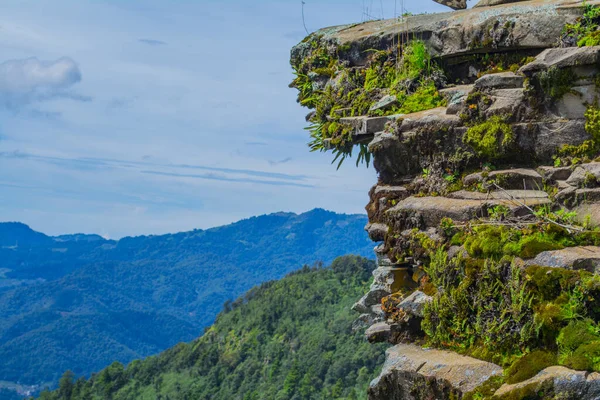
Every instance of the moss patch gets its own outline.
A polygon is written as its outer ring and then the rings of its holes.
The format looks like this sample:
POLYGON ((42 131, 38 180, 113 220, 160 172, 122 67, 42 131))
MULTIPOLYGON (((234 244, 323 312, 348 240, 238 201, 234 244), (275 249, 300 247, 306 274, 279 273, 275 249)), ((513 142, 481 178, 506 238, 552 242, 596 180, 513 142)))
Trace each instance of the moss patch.
MULTIPOLYGON (((600 277, 587 272, 536 266, 524 268, 513 262, 512 257, 505 255, 505 246, 498 245, 486 254, 482 252, 473 255, 480 258, 463 258, 458 256, 450 260, 443 246, 429 253, 429 260, 423 267, 427 277, 421 280, 436 288, 433 301, 425 306, 422 327, 429 344, 435 347, 445 348, 496 363, 506 368, 506 382, 513 383, 528 379, 544 368, 557 364, 577 369, 600 371, 600 328, 596 322, 600 316, 600 277)), ((512 239, 510 231, 495 232, 493 238, 485 237, 483 241, 519 241, 525 237, 517 235, 512 239)), ((535 232, 544 235, 549 232, 535 232)))
POLYGON ((453 239, 453 244, 463 244, 465 248, 471 257, 500 259, 504 256, 518 256, 525 259, 532 258, 543 251, 556 250, 582 243, 593 242, 594 245, 600 238, 588 237, 579 237, 571 235, 567 230, 552 224, 541 224, 519 229, 506 226, 488 225, 475 226, 469 231, 457 233, 456 238, 453 239))
POLYGON ((482 385, 477 388, 471 392, 465 394, 462 400, 476 400, 491 399, 495 392, 501 387, 504 382, 504 378, 500 376, 496 376, 489 379, 482 385))
POLYGON ((463 142, 473 148, 477 155, 483 158, 490 160, 504 156, 507 150, 513 143, 515 139, 511 126, 504 121, 506 120, 499 116, 493 116, 486 121, 478 124, 468 129, 463 138, 463 142))
POLYGON ((546 368, 550 366, 555 365, 557 361, 557 357, 555 353, 541 350, 536 350, 520 358, 505 370, 506 383, 511 384, 521 382, 533 377, 546 368))

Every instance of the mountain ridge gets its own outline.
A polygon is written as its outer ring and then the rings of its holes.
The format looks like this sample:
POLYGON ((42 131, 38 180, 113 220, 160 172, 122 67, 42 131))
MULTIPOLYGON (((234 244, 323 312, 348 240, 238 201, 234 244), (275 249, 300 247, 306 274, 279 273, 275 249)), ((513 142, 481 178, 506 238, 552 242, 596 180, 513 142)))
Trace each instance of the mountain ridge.
POLYGON ((338 257, 328 268, 306 266, 285 276, 280 280, 266 282, 251 289, 232 303, 227 303, 213 325, 201 336, 190 343, 181 343, 158 355, 142 360, 135 360, 126 367, 116 362, 86 380, 75 380, 71 372, 66 372, 57 391, 40 393, 43 400, 124 399, 209 399, 213 400, 248 399, 365 399, 367 386, 383 362, 385 346, 368 344, 359 329, 354 326, 355 315, 350 308, 354 296, 366 289, 375 265, 373 261, 354 256, 338 257))

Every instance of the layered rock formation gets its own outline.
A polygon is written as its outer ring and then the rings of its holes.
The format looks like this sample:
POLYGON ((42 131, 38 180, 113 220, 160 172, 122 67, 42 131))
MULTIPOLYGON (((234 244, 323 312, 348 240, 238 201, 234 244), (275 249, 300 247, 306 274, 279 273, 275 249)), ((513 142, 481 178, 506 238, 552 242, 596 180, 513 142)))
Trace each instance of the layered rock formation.
POLYGON ((535 0, 515 2, 483 0, 475 9, 328 28, 314 33, 291 51, 300 103, 312 110, 309 116, 312 150, 332 151, 336 162, 358 153, 357 162, 373 162, 379 179, 370 192, 368 233, 377 244, 378 265, 370 291, 353 306, 361 314, 355 327, 365 327, 368 340, 392 342, 382 375, 371 384, 369 399, 532 399, 600 399, 600 337, 600 197, 600 7, 600 1, 535 0))

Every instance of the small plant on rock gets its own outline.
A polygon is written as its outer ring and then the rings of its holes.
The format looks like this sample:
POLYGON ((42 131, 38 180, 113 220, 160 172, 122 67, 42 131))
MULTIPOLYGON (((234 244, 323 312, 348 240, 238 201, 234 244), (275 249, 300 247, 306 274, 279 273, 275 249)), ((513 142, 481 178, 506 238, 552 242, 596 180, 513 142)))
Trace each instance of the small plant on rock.
POLYGON ((577 20, 575 24, 566 24, 563 30, 563 43, 570 45, 576 45, 581 47, 586 46, 596 46, 600 44, 600 31, 598 31, 600 24, 600 7, 588 4, 584 1, 583 5, 584 9, 583 16, 577 20))

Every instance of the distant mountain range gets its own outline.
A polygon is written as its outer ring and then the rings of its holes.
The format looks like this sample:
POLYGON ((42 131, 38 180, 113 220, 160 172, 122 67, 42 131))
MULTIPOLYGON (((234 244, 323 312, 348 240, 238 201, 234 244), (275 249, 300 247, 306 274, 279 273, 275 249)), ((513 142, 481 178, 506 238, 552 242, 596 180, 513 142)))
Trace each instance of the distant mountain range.
POLYGON ((368 219, 362 215, 342 215, 318 209, 303 214, 279 213, 251 218, 218 228, 157 236, 128 237, 118 241, 106 240, 97 235, 69 235, 50 237, 19 223, 0 223, 0 361, 0 399, 8 398, 4 389, 34 390, 41 385, 54 385, 65 370, 70 369, 77 375, 88 375, 116 361, 124 363, 158 353, 182 341, 189 341, 201 335, 203 329, 210 325, 226 300, 235 298, 257 284, 279 278, 303 265, 321 261, 328 264, 339 255, 352 254, 373 258, 373 246, 363 229, 368 219))
POLYGON ((329 268, 303 268, 290 274, 278 281, 267 282, 255 287, 226 307, 214 324, 204 335, 191 343, 179 344, 158 355, 130 363, 127 367, 115 362, 88 380, 76 379, 68 372, 61 378, 59 388, 51 393, 41 393, 40 400, 87 400, 91 399, 136 400, 164 399, 179 400, 227 400, 284 399, 288 400, 337 399, 355 400, 365 399, 369 382, 377 375, 384 360, 385 344, 371 344, 364 339, 363 331, 351 328, 357 316, 351 309, 351 305, 368 289, 375 263, 360 257, 347 256, 336 259, 329 268))

